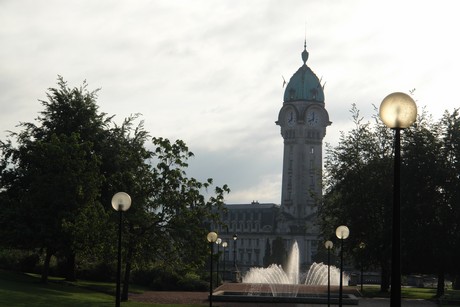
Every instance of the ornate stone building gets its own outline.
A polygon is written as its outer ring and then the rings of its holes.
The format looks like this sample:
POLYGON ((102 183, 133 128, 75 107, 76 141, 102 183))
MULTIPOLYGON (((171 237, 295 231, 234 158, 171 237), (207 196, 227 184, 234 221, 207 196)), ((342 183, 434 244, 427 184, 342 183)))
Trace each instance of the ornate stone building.
POLYGON ((240 270, 244 271, 253 266, 262 266, 268 243, 272 246, 273 240, 281 237, 288 251, 293 242, 298 241, 301 265, 305 266, 312 263, 312 257, 317 251, 319 233, 315 224, 316 218, 316 199, 320 199, 322 192, 322 144, 326 131, 326 127, 331 124, 328 113, 325 108, 324 89, 316 75, 306 64, 309 54, 304 43, 304 49, 301 55, 303 64, 290 79, 285 88, 283 103, 276 122, 280 127, 282 137, 284 141, 281 201, 281 205, 253 202, 249 204, 226 204, 227 212, 222 214, 222 220, 226 226, 213 228, 217 231, 222 240, 228 242, 228 246, 224 251, 226 261, 231 264, 236 262, 240 270), (233 235, 237 233, 237 241, 233 240, 233 235))

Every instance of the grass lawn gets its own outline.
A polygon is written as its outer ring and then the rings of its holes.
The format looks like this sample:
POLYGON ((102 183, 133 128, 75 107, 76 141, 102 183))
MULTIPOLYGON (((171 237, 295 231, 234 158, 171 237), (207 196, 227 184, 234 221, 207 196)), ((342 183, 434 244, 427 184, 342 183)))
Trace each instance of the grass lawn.
MULTIPOLYGON (((31 274, 25 274, 0 270, 0 307, 30 306, 43 307, 55 306, 90 307, 113 307, 115 304, 115 297, 107 293, 114 292, 115 285, 108 283, 85 282, 67 283, 61 282, 60 279, 54 279, 47 284, 42 284, 39 277, 31 274)), ((121 306, 132 307, 170 307, 179 306, 183 307, 185 305, 172 305, 150 304, 129 301, 127 302, 122 302, 121 306)), ((136 291, 143 291, 138 289, 133 289, 136 291)), ((198 307, 204 305, 194 305, 198 307)))
MULTIPOLYGON (((411 299, 420 299, 438 301, 440 306, 459 307, 460 305, 460 290, 454 290, 450 289, 446 290, 444 296, 439 300, 435 297, 436 293, 436 289, 432 288, 424 288, 402 287, 401 292, 402 298, 411 299)), ((364 290, 363 295, 366 297, 390 297, 390 293, 380 293, 380 286, 364 286, 364 290)), ((359 289, 359 287, 356 288, 359 289)))
MULTIPOLYGON (((62 306, 79 307, 112 307, 115 303, 114 292, 116 286, 112 283, 105 283, 84 281, 80 281, 72 283, 66 282, 58 278, 51 278, 49 284, 41 284, 39 275, 27 274, 0 270, 0 307, 13 307, 22 306, 45 307, 54 306, 58 307, 62 306)), ((402 298, 424 299, 433 300, 436 293, 436 289, 424 288, 410 288, 402 287, 402 298)), ((192 307, 202 307, 208 305, 176 305, 150 304, 127 301, 120 305, 127 307, 182 307, 187 306, 192 307)), ((364 296, 369 297, 389 297, 389 293, 381 293, 378 286, 364 286, 364 296)), ((444 298, 460 302, 460 291, 448 290, 444 298)), ((145 289, 130 285, 130 291, 142 293, 145 289)), ((449 306, 460 306, 455 303, 449 306)))
MULTIPOLYGON (((415 299, 423 299, 427 300, 434 299, 436 293, 436 289, 430 288, 423 288, 401 287, 401 294, 402 298, 415 299)), ((374 285, 364 285, 364 291, 363 295, 366 297, 390 297, 390 293, 384 293, 380 292, 380 286, 374 285)))

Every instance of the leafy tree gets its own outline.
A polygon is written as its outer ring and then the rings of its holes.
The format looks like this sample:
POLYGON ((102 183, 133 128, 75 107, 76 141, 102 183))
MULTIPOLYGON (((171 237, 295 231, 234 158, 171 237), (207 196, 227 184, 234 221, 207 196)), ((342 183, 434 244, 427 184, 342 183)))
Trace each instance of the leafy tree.
POLYGON ((272 259, 271 249, 270 240, 267 238, 265 246, 265 248, 263 260, 263 265, 264 267, 268 267, 272 262, 271 263, 272 259))
MULTIPOLYGON (((442 256, 443 250, 442 246, 444 239, 443 234, 444 222, 441 218, 443 209, 442 197, 440 191, 444 179, 442 165, 442 157, 438 154, 441 150, 441 145, 438 126, 432 123, 424 111, 418 118, 417 123, 405 131, 403 148, 404 158, 402 163, 401 188, 403 192, 401 196, 402 238, 402 264, 403 273, 417 272, 422 273, 429 273, 436 272, 443 276, 443 269, 439 266, 444 261, 438 258, 442 256), (429 247, 426 243, 427 240, 431 243, 429 247)), ((444 285, 444 278, 439 278, 439 284, 444 285)))
POLYGON ((452 113, 446 111, 441 120, 441 138, 442 148, 440 153, 442 165, 440 167, 444 172, 444 180, 440 192, 442 196, 443 205, 442 210, 443 214, 441 218, 444 223, 445 234, 443 252, 452 251, 444 256, 446 260, 442 265, 446 265, 448 270, 453 273, 454 278, 453 285, 455 289, 460 290, 460 262, 457 260, 460 259, 460 120, 459 109, 455 109, 452 113))
MULTIPOLYGON (((439 122, 434 123, 424 110, 418 117, 417 123, 405 131, 402 140, 401 189, 402 247, 402 273, 438 273, 438 295, 442 295, 444 290, 444 277, 446 272, 458 272, 458 250, 459 206, 459 163, 460 123, 457 109, 451 114, 447 112, 439 122)), ((392 201, 393 137, 376 116, 374 126, 363 122, 355 105, 351 110, 356 127, 347 134, 342 134, 339 144, 336 148, 328 148, 326 159, 326 192, 319 210, 321 228, 326 239, 340 223, 346 224, 351 230, 347 252, 358 264, 362 259, 365 267, 379 266, 382 271, 381 291, 388 291, 391 242, 391 219, 392 201), (367 246, 362 252, 357 248, 362 240, 367 246)))
POLYGON ((163 263, 174 269, 195 270, 204 265, 207 246, 202 239, 207 232, 203 221, 218 220, 216 213, 223 207, 225 193, 230 191, 227 185, 214 188, 214 192, 205 197, 205 193, 212 185, 212 179, 201 182, 186 175, 187 162, 193 155, 183 141, 178 140, 173 143, 163 138, 152 138, 152 145, 147 144, 150 137, 141 122, 135 126, 140 114, 129 116, 119 127, 104 113, 99 113, 96 103, 97 91, 88 92, 86 82, 79 88, 69 88, 63 78, 58 77, 58 88, 49 88, 48 101, 41 101, 44 107, 36 123, 22 123, 23 132, 10 134, 17 146, 10 140, 0 142, 1 198, 6 207, 0 214, 0 220, 4 226, 1 230, 1 243, 5 246, 31 249, 38 248, 46 250, 45 267, 42 277, 46 282, 51 255, 62 255, 67 261, 66 275, 67 279, 75 279, 77 256, 86 260, 113 263, 116 215, 109 205, 113 194, 120 191, 127 191, 132 197, 133 205, 126 215, 123 226, 124 238, 125 271, 123 297, 127 298, 131 268, 154 263, 163 263), (153 150, 147 149, 153 145, 153 150))
POLYGON ((273 240, 272 245, 272 250, 270 262, 272 264, 276 264, 280 265, 285 266, 287 261, 288 252, 284 243, 283 239, 281 237, 277 237, 273 240))
POLYGON ((185 170, 188 166, 188 159, 194 156, 183 141, 178 140, 173 143, 163 138, 153 138, 154 151, 149 152, 148 168, 135 177, 137 182, 145 187, 137 190, 144 191, 133 198, 139 201, 137 209, 127 216, 129 226, 126 230, 129 234, 127 264, 125 272, 125 280, 123 292, 123 299, 127 299, 129 274, 131 268, 127 265, 133 262, 148 262, 153 260, 176 269, 180 267, 184 270, 196 270, 204 265, 208 246, 202 238, 206 236, 207 230, 203 221, 218 220, 216 213, 223 207, 225 194, 231 192, 227 186, 215 187, 213 195, 206 199, 203 192, 212 186, 212 179, 203 182, 187 177, 185 170))
POLYGON ((370 123, 364 123, 357 109, 353 104, 351 112, 355 127, 347 134, 342 133, 337 148, 328 147, 326 151, 325 164, 325 184, 326 190, 322 205, 319 208, 319 219, 323 237, 336 240, 329 234, 334 234, 336 227, 342 224, 349 226, 351 234, 347 241, 347 252, 352 254, 357 250, 352 248, 365 241, 367 256, 365 266, 370 267, 380 267, 382 274, 381 290, 386 291, 389 286, 389 269, 391 230, 388 226, 391 215, 391 201, 392 171, 391 146, 390 136, 381 125, 374 130, 370 130, 370 123))
POLYGON ((44 248, 46 252, 45 270, 42 277, 45 282, 47 278, 47 270, 51 256, 58 251, 62 252, 67 259, 68 269, 66 275, 68 279, 75 279, 75 253, 96 240, 103 231, 103 222, 105 214, 98 199, 102 178, 99 172, 100 158, 96 153, 96 143, 107 122, 104 114, 98 114, 95 102, 97 91, 88 92, 85 82, 81 88, 68 88, 65 81, 59 76, 57 88, 49 88, 48 101, 40 101, 45 108, 37 119, 38 125, 31 123, 24 123, 20 125, 24 130, 19 133, 10 133, 11 137, 16 138, 17 147, 12 146, 12 141, 2 142, 2 186, 9 200, 10 207, 4 218, 13 218, 16 225, 8 229, 16 234, 13 238, 22 237, 22 242, 27 241, 26 247, 44 248))
POLYGON ((130 275, 132 268, 155 261, 173 269, 194 270, 203 265, 207 247, 201 239, 207 233, 203 221, 218 218, 215 214, 223 205, 224 195, 230 191, 227 186, 215 187, 214 195, 207 199, 203 195, 203 191, 211 187, 212 179, 202 182, 187 177, 185 170, 188 166, 188 159, 194 156, 183 141, 178 140, 173 143, 163 138, 153 138, 154 150, 148 150, 145 144, 150 135, 143 129, 143 122, 134 128, 133 121, 138 118, 138 114, 126 119, 120 127, 116 126, 110 131, 108 139, 108 150, 116 153, 107 158, 111 163, 105 163, 113 168, 107 181, 108 196, 120 190, 129 191, 134 203, 127 213, 124 226, 125 239, 125 269, 122 299, 127 300, 130 275))

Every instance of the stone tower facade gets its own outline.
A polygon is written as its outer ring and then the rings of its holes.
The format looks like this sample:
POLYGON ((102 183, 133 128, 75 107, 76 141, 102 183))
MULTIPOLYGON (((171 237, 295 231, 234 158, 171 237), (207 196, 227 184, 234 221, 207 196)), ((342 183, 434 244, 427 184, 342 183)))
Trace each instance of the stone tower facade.
POLYGON ((284 142, 283 167, 282 173, 281 214, 280 232, 301 236, 310 235, 317 238, 317 231, 315 225, 316 214, 315 199, 321 197, 322 191, 322 142, 326 132, 326 127, 331 124, 328 113, 325 108, 325 102, 323 88, 319 79, 306 64, 309 55, 305 43, 302 55, 303 64, 294 74, 286 85, 283 104, 280 110, 276 124, 280 126, 284 142))
MULTIPOLYGON (((286 250, 290 249, 294 242, 298 243, 300 264, 303 271, 312 263, 312 258, 317 252, 320 238, 316 223, 316 199, 322 196, 322 144, 326 131, 326 127, 330 125, 329 116, 325 108, 324 90, 319 79, 307 65, 308 55, 305 43, 302 55, 303 65, 297 70, 286 85, 282 105, 276 123, 280 128, 284 143, 284 151, 282 177, 282 198, 280 204, 254 202, 246 204, 228 204, 225 211, 221 212, 222 223, 210 226, 210 230, 217 231, 223 242, 228 242, 228 246, 223 252, 227 268, 232 268, 244 273, 252 267, 267 265, 264 260, 275 240, 282 238, 286 250), (237 235, 237 240, 232 239, 237 235)), ((225 273, 229 279, 231 272, 225 273)))

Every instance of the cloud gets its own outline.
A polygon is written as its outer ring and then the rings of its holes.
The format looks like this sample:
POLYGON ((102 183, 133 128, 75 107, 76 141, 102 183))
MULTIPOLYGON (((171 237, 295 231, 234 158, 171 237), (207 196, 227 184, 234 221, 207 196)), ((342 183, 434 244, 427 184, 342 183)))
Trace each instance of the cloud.
POLYGON ((333 124, 328 128, 325 141, 336 144, 340 132, 351 128, 349 109, 354 102, 367 119, 374 115, 374 108, 388 93, 416 88, 415 99, 438 118, 444 110, 456 107, 457 74, 460 68, 457 58, 460 48, 456 41, 459 25, 455 1, 399 1, 373 2, 358 0, 326 2, 322 1, 223 1, 197 0, 192 3, 184 0, 94 1, 20 0, 0 2, 0 72, 1 138, 20 121, 33 121, 41 109, 38 99, 44 99, 47 88, 55 86, 57 75, 62 75, 70 86, 78 86, 86 79, 91 89, 101 88, 98 101, 100 111, 116 115, 118 121, 134 113, 143 113, 146 128, 152 135, 184 140, 197 155, 195 164, 191 164, 190 174, 200 177, 214 177, 219 184, 228 183, 233 191, 228 200, 241 202, 254 200, 279 203, 280 197, 271 191, 280 183, 283 144, 276 121, 283 97, 282 75, 287 81, 302 64, 300 55, 305 35, 310 56, 307 63, 325 83, 326 106, 333 124))

